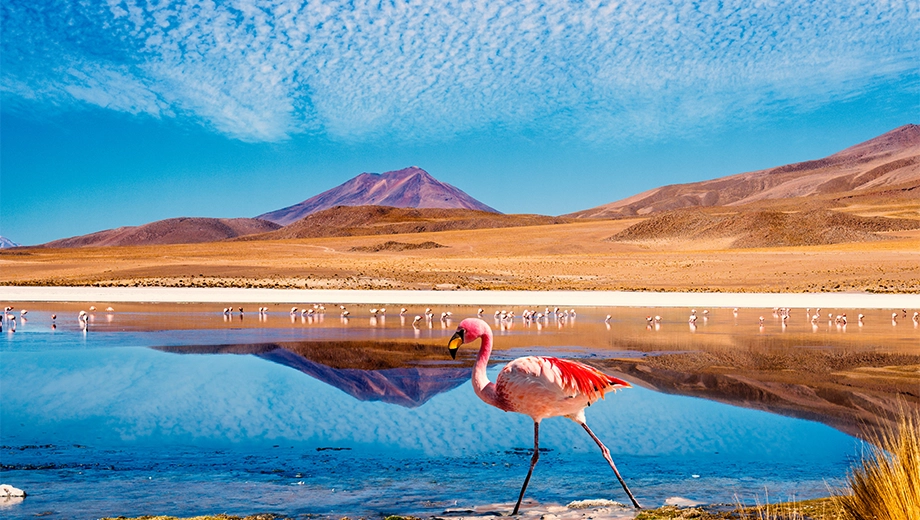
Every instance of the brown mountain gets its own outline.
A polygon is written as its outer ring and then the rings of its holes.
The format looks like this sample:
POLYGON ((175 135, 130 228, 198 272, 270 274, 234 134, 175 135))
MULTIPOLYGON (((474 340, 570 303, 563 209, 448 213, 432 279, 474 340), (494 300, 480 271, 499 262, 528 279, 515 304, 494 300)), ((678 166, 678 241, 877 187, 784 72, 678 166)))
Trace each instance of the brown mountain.
POLYGON ((508 215, 483 211, 464 209, 402 208, 382 206, 337 206, 308 215, 300 220, 275 231, 244 237, 240 240, 269 240, 326 237, 403 234, 469 229, 498 228, 554 224, 566 222, 564 218, 535 215, 508 215))
POLYGON ((659 187, 619 201, 566 215, 579 218, 613 218, 648 215, 683 208, 696 207, 757 206, 762 209, 771 208, 802 209, 802 203, 813 209, 830 208, 865 202, 920 199, 920 126, 909 124, 825 158, 700 182, 659 187))
POLYGON ((423 169, 414 166, 400 170, 382 173, 363 173, 334 188, 294 205, 260 215, 257 218, 271 221, 283 225, 291 224, 315 212, 338 206, 360 206, 371 205, 407 208, 443 208, 468 209, 494 213, 498 211, 478 201, 454 186, 438 181, 423 169))
POLYGON ((57 240, 43 244, 38 247, 60 248, 171 244, 211 242, 256 233, 262 233, 278 229, 280 225, 264 220, 245 218, 226 219, 181 217, 157 221, 139 226, 122 227, 74 237, 57 240))
POLYGON ((689 241, 719 241, 729 248, 784 247, 818 245, 852 242, 865 242, 882 240, 886 237, 878 233, 920 229, 920 219, 861 216, 827 210, 807 210, 794 212, 761 210, 727 212, 723 209, 706 211, 697 207, 670 211, 654 215, 610 237, 610 241, 631 242, 650 242, 666 240, 689 241))

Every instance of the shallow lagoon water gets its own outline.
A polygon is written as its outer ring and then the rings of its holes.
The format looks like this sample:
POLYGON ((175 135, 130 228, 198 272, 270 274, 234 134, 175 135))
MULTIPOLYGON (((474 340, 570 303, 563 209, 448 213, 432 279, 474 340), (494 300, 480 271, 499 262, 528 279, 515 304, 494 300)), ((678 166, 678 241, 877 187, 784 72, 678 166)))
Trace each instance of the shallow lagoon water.
MULTIPOLYGON (((447 339, 455 326, 425 328, 418 333, 392 316, 386 326, 364 319, 343 323, 336 317, 311 327, 298 319, 288 328, 285 315, 271 317, 285 326, 268 326, 255 318, 218 323, 223 317, 193 313, 135 313, 98 321, 87 335, 65 320, 52 332, 45 312, 37 312, 15 333, 4 332, 0 345, 2 480, 30 493, 26 501, 0 511, 6 517, 90 518, 108 515, 245 513, 264 512, 325 515, 438 514, 446 509, 514 501, 529 463, 533 426, 528 417, 497 411, 477 399, 462 367, 419 365, 428 379, 440 379, 442 386, 402 404, 388 402, 371 387, 338 389, 281 358, 255 354, 182 354, 152 347, 266 343, 299 340, 373 340, 394 338, 447 339), (170 326, 199 319, 215 325, 201 328, 170 326)), ((609 396, 587 410, 588 422, 609 447, 617 465, 641 503, 655 507, 674 495, 709 503, 824 496, 841 480, 861 448, 858 440, 822 424, 694 398, 659 393, 636 386, 609 396)), ((557 417, 541 424, 541 448, 545 448, 527 496, 545 505, 600 497, 628 501, 589 437, 574 422, 557 417)), ((552 341, 532 341, 541 352, 578 353, 578 337, 553 328, 552 341)), ((535 331, 517 329, 515 344, 527 345, 535 331)), ((594 319, 596 334, 610 333, 594 319)), ((587 315, 577 327, 589 328, 587 315)))

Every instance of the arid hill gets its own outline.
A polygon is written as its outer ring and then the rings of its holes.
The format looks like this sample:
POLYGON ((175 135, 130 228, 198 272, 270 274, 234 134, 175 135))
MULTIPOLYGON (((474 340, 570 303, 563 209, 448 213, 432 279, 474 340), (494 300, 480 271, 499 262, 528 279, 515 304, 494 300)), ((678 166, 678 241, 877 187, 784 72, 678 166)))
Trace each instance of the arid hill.
POLYGON ((373 205, 406 208, 431 208, 468 209, 494 213, 498 211, 480 202, 454 186, 439 181, 422 169, 414 166, 405 169, 382 173, 363 173, 334 188, 294 205, 260 215, 256 218, 268 220, 283 225, 291 224, 313 213, 337 206, 362 206, 373 205))
POLYGON ((562 218, 537 215, 508 215, 465 209, 400 208, 383 206, 337 206, 310 215, 296 222, 275 231, 240 238, 240 240, 263 240, 401 234, 472 229, 498 228, 558 224, 568 221, 562 218))
POLYGON ((725 213, 723 207, 718 213, 699 209, 681 209, 659 214, 633 225, 609 238, 610 241, 636 242, 670 240, 703 241, 724 240, 729 248, 780 247, 823 245, 849 242, 864 242, 884 239, 877 233, 920 229, 920 220, 877 217, 866 217, 825 210, 816 210, 797 212, 767 211, 753 211, 725 213))
POLYGON ((806 204, 812 210, 883 202, 920 200, 920 126, 910 124, 822 159, 798 163, 700 182, 659 187, 616 202, 566 215, 579 218, 613 218, 648 215, 688 207, 742 206, 778 209, 791 204, 800 209, 806 204))
POLYGON ((57 240, 43 244, 39 247, 61 248, 172 244, 187 244, 217 241, 255 233, 263 233, 278 229, 280 225, 264 220, 245 218, 223 219, 213 218, 181 217, 157 221, 139 226, 122 227, 74 237, 57 240))

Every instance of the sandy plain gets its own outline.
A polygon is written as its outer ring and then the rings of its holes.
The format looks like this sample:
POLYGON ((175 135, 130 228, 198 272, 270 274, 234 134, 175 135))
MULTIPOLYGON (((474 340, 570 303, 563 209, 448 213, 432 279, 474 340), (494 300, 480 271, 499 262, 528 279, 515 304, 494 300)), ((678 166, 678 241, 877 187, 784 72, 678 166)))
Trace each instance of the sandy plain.
POLYGON ((284 289, 346 289, 526 291, 632 291, 770 293, 857 293, 920 294, 920 230, 885 234, 886 240, 831 245, 751 249, 728 249, 726 239, 703 242, 677 239, 626 243, 605 240, 639 220, 625 219, 580 222, 539 226, 393 235, 246 242, 230 241, 198 244, 66 249, 30 248, 0 251, 0 286, 222 287, 284 289), (432 241, 445 248, 368 251, 388 241, 412 244, 432 241))

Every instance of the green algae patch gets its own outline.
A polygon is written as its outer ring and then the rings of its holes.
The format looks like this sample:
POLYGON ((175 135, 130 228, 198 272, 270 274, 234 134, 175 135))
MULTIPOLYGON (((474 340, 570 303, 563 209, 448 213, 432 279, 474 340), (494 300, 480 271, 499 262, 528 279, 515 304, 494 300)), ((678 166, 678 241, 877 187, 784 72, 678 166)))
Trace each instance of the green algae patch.
POLYGON ((635 520, 841 520, 845 519, 843 511, 835 497, 828 497, 803 501, 761 505, 750 507, 706 506, 686 507, 668 506, 642 511, 636 516, 635 520))

